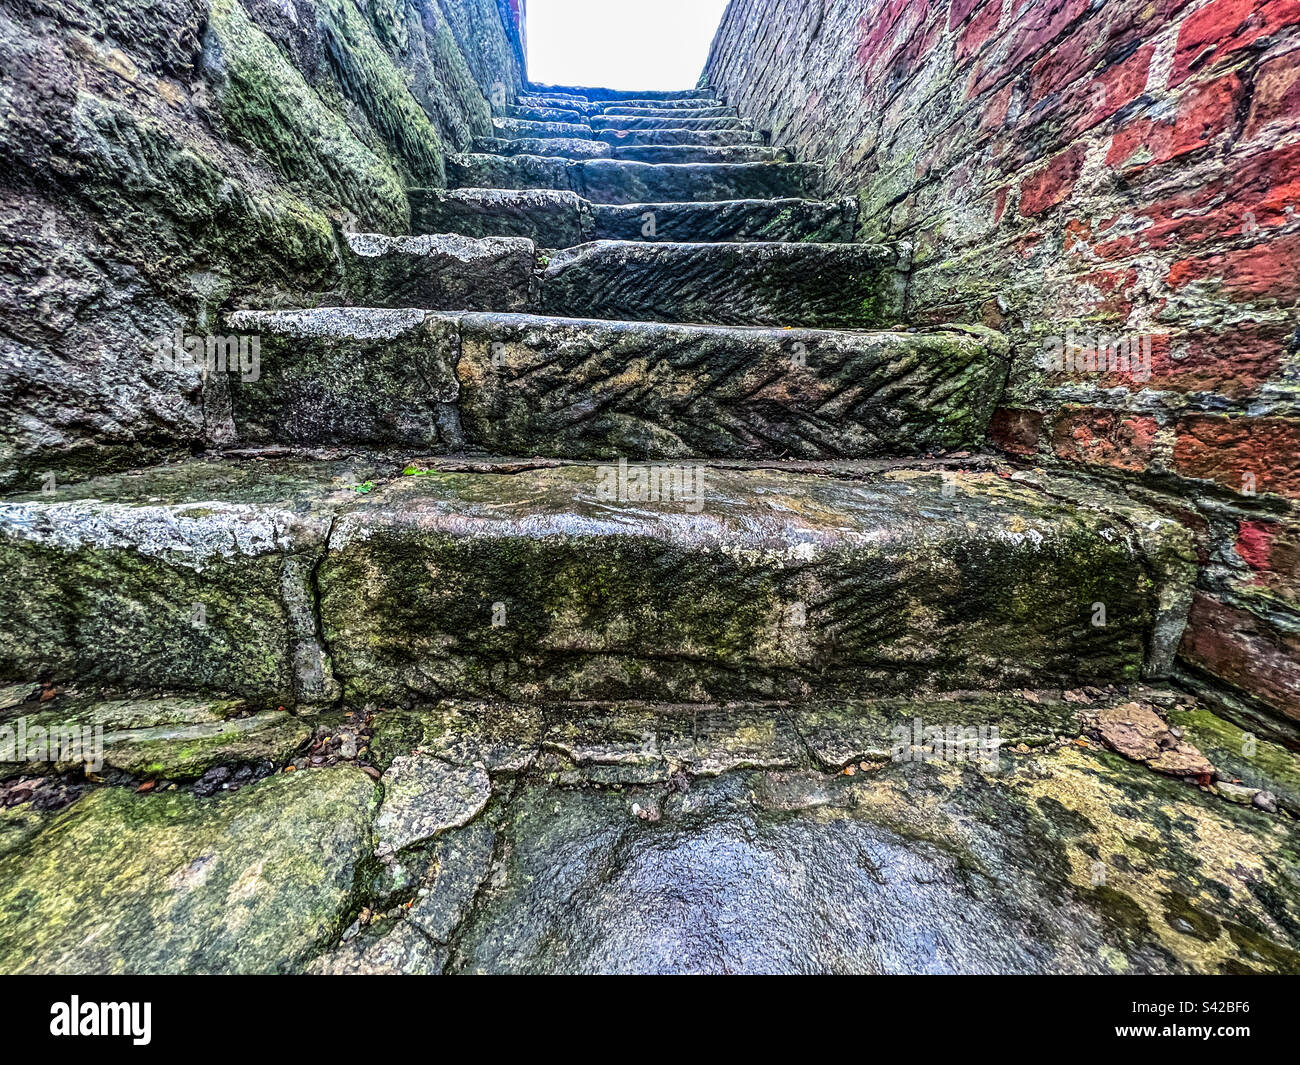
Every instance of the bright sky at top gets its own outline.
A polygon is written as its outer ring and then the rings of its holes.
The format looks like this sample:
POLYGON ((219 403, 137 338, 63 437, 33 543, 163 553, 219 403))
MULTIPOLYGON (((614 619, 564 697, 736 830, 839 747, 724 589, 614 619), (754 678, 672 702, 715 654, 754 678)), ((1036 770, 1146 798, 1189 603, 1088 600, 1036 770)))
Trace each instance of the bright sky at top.
POLYGON ((704 66, 712 40, 728 0, 527 0, 527 29, 530 79, 538 83, 605 87, 624 89, 687 89, 695 87, 704 66))

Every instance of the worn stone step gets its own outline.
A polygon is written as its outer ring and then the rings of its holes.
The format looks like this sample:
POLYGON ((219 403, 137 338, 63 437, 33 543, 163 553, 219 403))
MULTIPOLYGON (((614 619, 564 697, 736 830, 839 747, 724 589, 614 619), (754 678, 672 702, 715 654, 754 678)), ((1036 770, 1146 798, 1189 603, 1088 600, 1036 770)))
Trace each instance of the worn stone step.
POLYGON ((821 165, 806 163, 721 164, 652 164, 619 160, 570 161, 561 157, 525 156, 506 157, 492 154, 451 155, 447 162, 448 184, 454 188, 551 189, 574 191, 594 202, 616 204, 656 202, 709 202, 723 200, 778 198, 817 199, 824 183, 821 165))
POLYGON ((532 241, 513 237, 472 238, 453 233, 422 236, 392 237, 375 234, 348 234, 345 264, 345 289, 349 301, 366 306, 467 310, 524 311, 534 304, 536 249, 532 241))
POLYGON ((577 87, 548 85, 533 83, 525 87, 529 94, 548 97, 584 99, 594 103, 620 103, 626 101, 681 101, 686 102, 715 101, 716 97, 711 91, 695 89, 679 90, 620 90, 601 87, 577 87))
POLYGON ((792 162, 794 157, 787 149, 748 144, 719 146, 685 144, 641 145, 566 138, 526 139, 475 138, 474 151, 512 156, 519 155, 553 156, 568 159, 612 158, 655 163, 677 163, 710 162, 717 163, 792 162))
POLYGON ((613 147, 611 154, 613 159, 668 164, 699 163, 793 163, 793 155, 789 150, 754 144, 720 146, 676 144, 672 145, 638 145, 613 147))
POLYGON ((456 233, 471 237, 510 236, 528 238, 543 248, 562 248, 597 240, 729 241, 810 241, 828 243, 853 241, 857 212, 856 198, 827 201, 788 199, 618 205, 593 204, 572 192, 544 189, 515 190, 471 189, 413 189, 410 193, 413 231, 417 234, 456 233))
POLYGON ((518 120, 552 122, 564 122, 578 124, 585 124, 586 116, 584 112, 556 107, 549 107, 537 105, 531 106, 516 106, 506 107, 503 117, 518 120))
POLYGON ((677 119, 686 118, 740 118, 737 108, 719 105, 687 108, 680 107, 670 108, 651 106, 611 106, 603 108, 598 114, 613 117, 651 117, 677 119))
POLYGON ((624 145, 687 145, 706 146, 761 145, 765 143, 761 134, 747 130, 700 130, 676 128, 663 129, 627 130, 608 130, 594 131, 593 136, 598 140, 615 146, 624 145))
POLYGON ((574 192, 546 189, 519 190, 487 188, 444 189, 418 188, 410 190, 413 232, 417 234, 456 233, 475 238, 501 236, 526 238, 545 248, 569 247, 595 239, 595 229, 591 216, 591 206, 574 192))
POLYGON ((512 139, 552 139, 559 138, 576 140, 593 138, 593 128, 585 123, 574 123, 543 121, 532 121, 510 118, 493 118, 494 130, 499 138, 512 139))
POLYGON ((802 699, 816 690, 851 694, 1063 685, 1139 679, 1162 612, 1162 594, 1185 600, 1189 535, 1174 522, 1143 511, 1143 521, 1061 503, 1049 494, 987 474, 898 471, 861 480, 702 464, 646 466, 566 466, 514 474, 433 472, 387 485, 337 515, 328 553, 317 572, 325 638, 344 688, 355 701, 463 694, 509 698, 646 698, 687 702, 750 697, 802 699), (1174 554, 1180 559, 1178 593, 1155 578, 1174 554), (1092 625, 1097 602, 1110 604, 1107 627, 1092 625))
POLYGON ((475 138, 473 146, 475 152, 512 156, 521 155, 554 156, 569 159, 612 158, 615 150, 612 145, 599 140, 558 138, 526 138, 518 139, 496 138, 475 138))
POLYGON ((644 240, 698 242, 805 241, 824 243, 851 242, 854 238, 858 208, 856 197, 832 201, 797 199, 733 200, 702 203, 676 203, 591 206, 595 226, 589 240, 644 240))
POLYGON ((282 701, 337 682, 354 706, 458 696, 516 699, 631 699, 688 702, 1074 686, 1131 681, 1169 669, 1169 646, 1185 614, 1195 558, 1190 533, 1160 514, 1103 493, 1073 504, 1055 482, 926 468, 845 468, 834 474, 732 464, 418 464, 407 477, 365 458, 324 462, 191 462, 60 489, 62 498, 10 497, 0 503, 0 677, 98 678, 128 685, 224 690, 282 701))
POLYGON ((231 410, 239 438, 256 444, 406 446, 430 453, 467 450, 567 458, 680 456, 846 458, 913 454, 981 446, 1006 374, 1006 343, 999 335, 975 327, 902 332, 836 332, 796 329, 756 329, 364 308, 333 308, 290 312, 240 312, 229 327, 261 337, 262 371, 256 381, 232 380, 231 410))
MULTIPOLYGON (((674 100, 632 99, 598 102, 590 105, 593 109, 592 113, 609 114, 625 113, 625 109, 667 111, 688 113, 704 109, 708 110, 727 106, 724 102, 715 98, 698 98, 674 100)), ((728 108, 729 111, 735 112, 735 108, 728 108)))
POLYGON ((599 111, 601 106, 586 100, 570 96, 547 96, 530 94, 518 96, 516 106, 523 108, 535 108, 570 111, 585 116, 599 111))
POLYGON ((599 241, 555 253, 542 275, 540 307, 544 313, 562 316, 652 321, 837 328, 869 328, 893 324, 902 318, 907 261, 905 252, 897 246, 856 244, 777 243, 666 243, 599 241))
POLYGON ((539 311, 552 316, 619 320, 835 328, 874 328, 901 321, 907 262, 906 245, 832 244, 769 242, 725 243, 597 241, 554 252, 537 278, 532 274, 538 258, 534 242, 518 238, 470 238, 456 234, 402 237, 349 234, 345 284, 348 301, 361 306, 439 310, 539 311))
POLYGON ((700 130, 737 130, 746 128, 738 118, 728 117, 711 117, 707 118, 687 117, 676 118, 594 115, 589 119, 591 127, 595 130, 642 130, 668 128, 700 130))

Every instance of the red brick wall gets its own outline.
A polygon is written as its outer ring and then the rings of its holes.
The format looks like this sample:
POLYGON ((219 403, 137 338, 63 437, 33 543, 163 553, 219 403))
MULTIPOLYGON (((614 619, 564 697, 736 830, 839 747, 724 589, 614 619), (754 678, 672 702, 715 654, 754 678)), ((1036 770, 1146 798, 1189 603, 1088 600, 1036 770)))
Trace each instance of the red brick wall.
POLYGON ((1180 657, 1188 672, 1252 696, 1268 710, 1300 720, 1300 166, 1300 0, 732 0, 706 73, 713 86, 781 143, 830 164, 835 189, 860 194, 862 239, 909 239, 917 252, 909 304, 915 320, 978 320, 1003 328, 1015 343, 1016 363, 994 430, 995 444, 1029 462, 1095 473, 1180 515, 1202 538, 1201 592, 1180 657), (1131 338, 1137 358, 1113 364, 1057 358, 1067 340, 1080 357, 1095 336, 1131 338))

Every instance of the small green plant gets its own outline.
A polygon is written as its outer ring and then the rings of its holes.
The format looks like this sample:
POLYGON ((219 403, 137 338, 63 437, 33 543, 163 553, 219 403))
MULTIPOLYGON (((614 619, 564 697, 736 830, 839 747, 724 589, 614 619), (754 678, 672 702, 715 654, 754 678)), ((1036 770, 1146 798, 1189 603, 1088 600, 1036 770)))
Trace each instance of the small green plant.
POLYGON ((376 486, 373 481, 367 481, 359 485, 353 486, 353 490, 360 494, 369 494, 375 490, 376 486))

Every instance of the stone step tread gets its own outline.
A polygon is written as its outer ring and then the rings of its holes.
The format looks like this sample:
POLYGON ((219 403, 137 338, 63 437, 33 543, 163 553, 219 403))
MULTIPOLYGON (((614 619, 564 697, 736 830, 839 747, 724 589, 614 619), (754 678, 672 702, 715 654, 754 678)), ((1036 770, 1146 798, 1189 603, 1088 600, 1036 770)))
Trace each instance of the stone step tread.
POLYGON ((839 458, 915 454, 982 446, 1006 372, 1007 346, 1001 335, 974 326, 897 332, 746 328, 557 318, 531 315, 329 308, 289 312, 240 312, 228 327, 260 336, 262 372, 257 380, 232 383, 233 427, 243 441, 309 446, 342 443, 380 447, 410 446, 429 453, 464 449, 565 458, 682 456, 839 458))
POLYGON ((614 106, 605 108, 600 114, 607 117, 642 117, 665 118, 740 118, 739 113, 735 107, 720 105, 690 109, 629 106, 614 106))
POLYGON ((637 130, 660 129, 733 130, 746 128, 739 118, 725 117, 713 117, 665 118, 657 116, 606 116, 592 116, 589 121, 592 128, 596 130, 637 130))
POLYGON ((172 686, 297 699, 295 677, 318 690, 336 682, 358 704, 417 698, 760 700, 1132 682, 1169 667, 1169 640, 1190 597, 1194 552, 1189 532, 1156 512, 1058 476, 879 466, 817 474, 743 463, 627 464, 517 463, 465 472, 432 461, 411 463, 403 476, 369 458, 189 462, 62 489, 62 498, 10 497, 0 503, 0 552, 12 579, 1 586, 0 676, 70 676, 145 687, 164 675, 172 686), (192 605, 213 604, 205 626, 192 625, 192 605), (1106 605, 1106 625, 1096 625, 1097 603, 1106 605))
POLYGON ((602 87, 579 87, 535 84, 525 85, 525 92, 531 95, 576 99, 599 103, 614 103, 626 100, 687 101, 712 100, 716 98, 711 91, 698 89, 676 90, 621 90, 602 87))
POLYGON ((344 287, 348 302, 362 306, 438 310, 539 311, 556 316, 648 321, 837 328, 876 328, 901 321, 910 246, 851 243, 595 241, 559 251, 541 260, 532 241, 514 237, 470 238, 455 234, 397 237, 374 234, 348 234, 344 287))
POLYGON ((582 124, 555 122, 535 122, 506 118, 496 118, 493 123, 497 139, 541 143, 549 141, 578 142, 600 142, 618 145, 690 144, 697 145, 763 145, 763 138, 759 133, 738 127, 695 127, 662 123, 639 127, 598 129, 582 124))
POLYGON ((450 156, 447 162, 449 187, 520 189, 555 189, 575 192, 594 202, 617 204, 652 202, 709 202, 723 200, 777 198, 818 198, 825 180, 822 166, 809 163, 665 164, 603 159, 573 162, 562 158, 526 155, 510 157, 476 153, 450 156))
POLYGON ((788 149, 770 147, 755 143, 728 145, 682 143, 642 145, 635 140, 608 142, 600 140, 562 138, 538 139, 514 138, 475 138, 474 152, 511 156, 528 155, 574 159, 611 158, 645 162, 668 163, 716 162, 727 163, 762 162, 794 162, 793 155, 788 149))
POLYGON ((739 325, 804 326, 828 328, 872 328, 901 321, 907 265, 905 246, 792 242, 711 243, 598 241, 557 252, 542 272, 540 306, 547 314, 650 321, 692 321, 739 325))
POLYGON ((849 242, 853 239, 858 207, 854 196, 832 201, 795 199, 739 200, 692 203, 595 204, 569 191, 538 189, 514 190, 468 189, 411 189, 412 223, 414 233, 458 233, 473 237, 512 236, 533 239, 542 248, 564 248, 600 239, 686 241, 786 241, 849 242))

